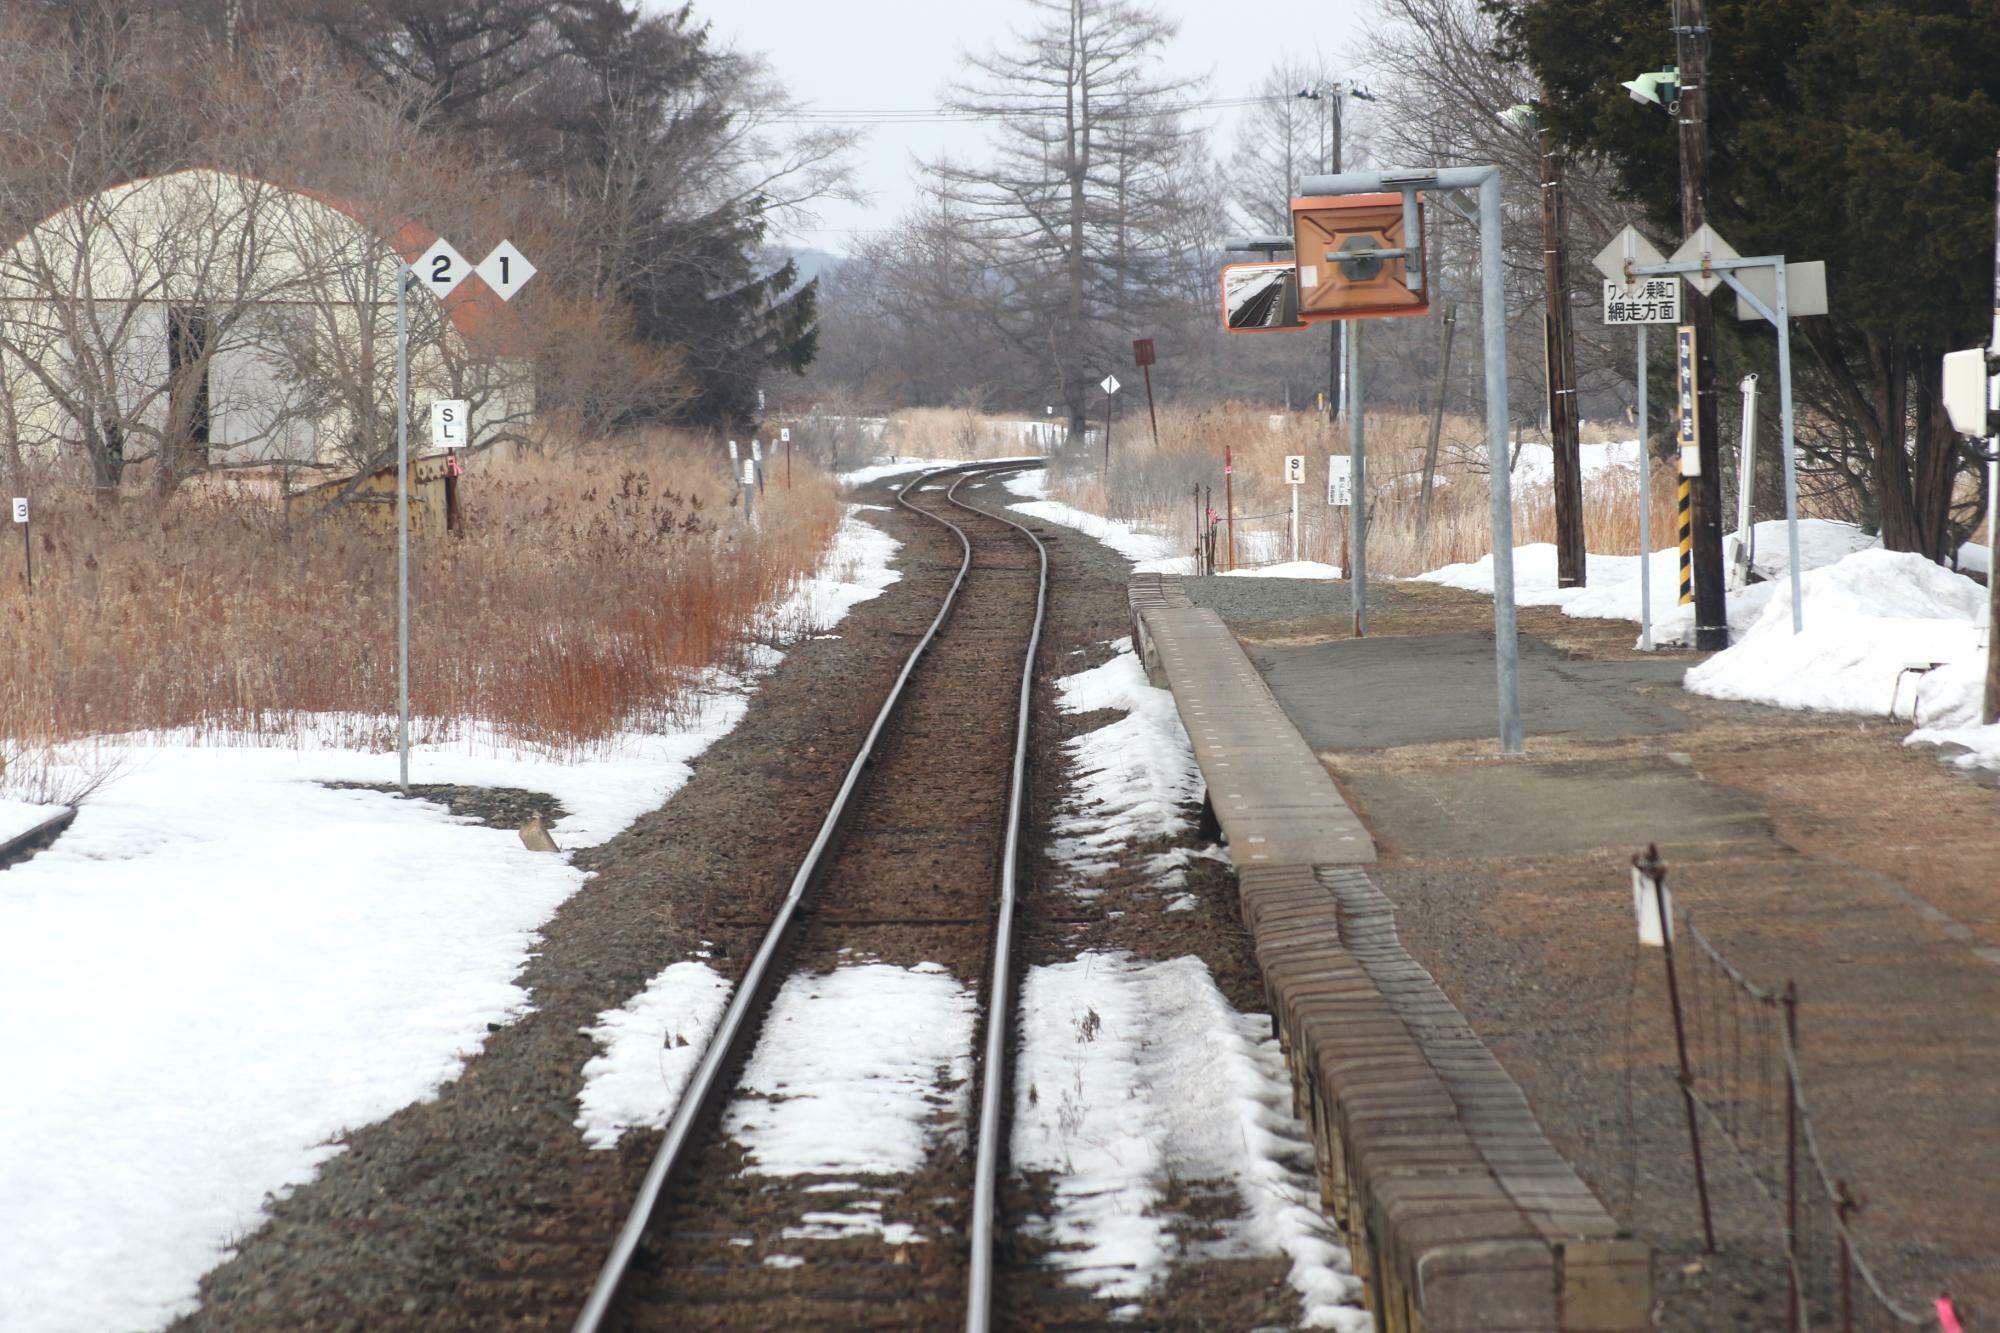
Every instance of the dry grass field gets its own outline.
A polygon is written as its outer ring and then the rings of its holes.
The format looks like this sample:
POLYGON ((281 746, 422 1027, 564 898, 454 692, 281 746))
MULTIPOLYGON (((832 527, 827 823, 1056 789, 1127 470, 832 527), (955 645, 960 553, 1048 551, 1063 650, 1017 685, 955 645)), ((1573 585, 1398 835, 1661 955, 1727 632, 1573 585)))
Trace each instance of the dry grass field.
MULTIPOLYGON (((1200 409, 1167 408, 1159 413, 1160 444, 1155 448, 1143 413, 1114 424, 1108 483, 1099 438, 1054 460, 1050 494, 1084 509, 1129 522, 1167 537, 1177 549, 1192 550, 1198 511, 1193 488, 1204 487, 1204 502, 1224 511, 1224 448, 1233 456, 1239 564, 1265 564, 1289 558, 1290 497, 1281 479, 1284 455, 1301 454, 1308 458, 1308 480, 1299 497, 1302 558, 1340 565, 1345 517, 1325 504, 1327 455, 1348 453, 1345 422, 1331 428, 1314 416, 1225 405, 1200 409)), ((1442 433, 1430 523, 1418 540, 1419 493, 1428 417, 1407 412, 1383 412, 1366 418, 1371 568, 1385 574, 1414 574, 1452 562, 1474 560, 1491 549, 1483 422, 1447 417, 1442 433)), ((1023 445, 1005 422, 943 409, 895 414, 883 435, 904 453, 940 457, 982 457, 1022 451, 1023 445)), ((1594 474, 1585 482, 1586 530, 1592 551, 1636 553, 1640 544, 1637 463, 1626 462, 1594 474)), ((1518 455, 1513 476, 1516 544, 1554 540, 1554 503, 1546 468, 1547 449, 1532 442, 1518 455)), ((1672 541, 1675 499, 1669 471, 1656 466, 1652 480, 1652 542, 1657 549, 1672 541)), ((1592 426, 1584 437, 1590 445, 1631 439, 1622 431, 1592 426)))
MULTIPOLYGON (((462 484, 463 532, 412 541, 412 709, 429 739, 486 722, 520 743, 561 753, 673 715, 687 687, 704 670, 737 662, 758 610, 818 563, 840 518, 834 484, 800 459, 791 491, 774 484, 748 525, 717 445, 661 433, 475 468, 462 484)), ((138 496, 106 504, 82 487, 47 478, 35 488, 34 590, 25 588, 19 542, 0 551, 0 736, 12 738, 15 765, 33 767, 38 746, 151 728, 250 736, 286 744, 309 714, 351 718, 349 744, 391 742, 396 699, 396 568, 394 535, 335 517, 286 523, 269 485, 192 485, 166 503, 138 496)))

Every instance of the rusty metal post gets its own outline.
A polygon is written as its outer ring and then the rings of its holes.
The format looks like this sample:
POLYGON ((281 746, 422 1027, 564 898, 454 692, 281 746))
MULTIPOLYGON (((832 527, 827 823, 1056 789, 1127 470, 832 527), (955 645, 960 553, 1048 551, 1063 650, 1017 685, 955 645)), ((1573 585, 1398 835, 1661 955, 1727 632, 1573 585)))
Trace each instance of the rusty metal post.
POLYGON ((1148 406, 1152 440, 1157 451, 1159 447, 1159 439, 1153 393, 1150 377, 1150 361, 1141 366, 1147 394, 1148 406))
POLYGON ((1195 511, 1195 519, 1193 545, 1194 557, 1194 572, 1198 575, 1205 573, 1202 566, 1202 535, 1200 489, 1199 483, 1192 486, 1192 495, 1195 511))
POLYGON ((1786 1071, 1786 1155, 1785 1178, 1786 1200, 1786 1249, 1788 1260, 1788 1280, 1791 1306, 1789 1324, 1795 1333, 1803 1333, 1805 1325, 1803 1314, 1803 1288, 1797 1244, 1798 1190, 1797 1150, 1798 1130, 1798 1095, 1795 1066, 1797 1056, 1796 1027, 1797 994, 1794 981, 1788 980, 1782 1001, 1787 1048, 1786 1071))
POLYGON ((1692 1090, 1693 1076, 1687 1046, 1684 1017, 1679 992, 1673 944, 1673 928, 1665 893, 1666 866, 1659 860, 1656 845, 1649 845, 1645 860, 1635 862, 1651 881, 1660 922, 1667 982, 1679 1064, 1679 1076, 1688 1126, 1706 1249, 1711 1254, 1717 1252, 1694 1094, 1692 1090))
POLYGON ((1197 543, 1205 553, 1205 569, 1210 576, 1214 574, 1212 486, 1204 485, 1202 489, 1202 500, 1197 518, 1197 543))

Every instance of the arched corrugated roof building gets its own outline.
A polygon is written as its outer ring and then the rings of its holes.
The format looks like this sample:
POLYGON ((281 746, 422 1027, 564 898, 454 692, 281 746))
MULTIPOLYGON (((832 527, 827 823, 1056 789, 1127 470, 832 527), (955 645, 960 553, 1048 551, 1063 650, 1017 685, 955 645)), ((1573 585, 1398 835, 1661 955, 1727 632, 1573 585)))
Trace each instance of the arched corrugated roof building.
MULTIPOLYGON (((0 253, 0 425, 24 451, 117 449, 127 461, 177 457, 182 465, 287 461, 360 466, 394 445, 395 280, 436 238, 423 224, 397 218, 381 224, 374 210, 327 192, 287 187, 214 168, 192 168, 127 182, 58 209, 0 253)), ((523 322, 474 274, 440 304, 420 290, 410 293, 412 430, 427 422, 431 397, 466 398, 473 402, 474 442, 525 424, 532 406, 523 322)))

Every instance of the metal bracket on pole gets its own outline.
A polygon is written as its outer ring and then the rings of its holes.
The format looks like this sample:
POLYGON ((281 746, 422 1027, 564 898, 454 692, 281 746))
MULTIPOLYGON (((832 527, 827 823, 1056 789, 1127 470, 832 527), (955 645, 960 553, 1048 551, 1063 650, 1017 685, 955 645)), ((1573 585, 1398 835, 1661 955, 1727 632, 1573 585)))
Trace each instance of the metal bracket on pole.
POLYGON ((1225 251, 1264 254, 1267 259, 1275 258, 1277 251, 1293 251, 1295 243, 1293 236, 1272 234, 1225 239, 1222 245, 1225 251))

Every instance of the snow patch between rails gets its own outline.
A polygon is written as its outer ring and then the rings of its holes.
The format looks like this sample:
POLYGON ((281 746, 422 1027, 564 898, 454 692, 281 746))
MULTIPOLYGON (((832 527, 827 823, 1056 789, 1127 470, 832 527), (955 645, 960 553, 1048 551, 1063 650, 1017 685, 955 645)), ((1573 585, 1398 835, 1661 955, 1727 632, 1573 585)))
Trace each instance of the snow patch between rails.
POLYGON ((800 972, 785 980, 724 1119, 724 1130, 745 1149, 747 1175, 895 1175, 916 1172, 942 1137, 964 1137, 977 1006, 973 993, 936 963, 907 968, 877 962, 842 967, 826 974, 800 972))
MULTIPOLYGON (((395 773, 394 755, 355 748, 357 738, 393 734, 393 719, 325 715, 303 719, 303 740, 156 734, 102 738, 94 755, 119 767, 53 848, 4 872, 0 939, 15 944, 0 972, 0 1013, 49 1016, 0 1028, 0 1064, 10 1080, 0 1103, 0 1327, 44 1332, 155 1327, 196 1308, 199 1278, 264 1221, 264 1201, 306 1183, 352 1131, 435 1095, 531 998, 518 981, 548 919, 588 878, 564 856, 526 852, 515 833, 452 816, 443 805, 324 783, 385 780, 395 773)), ((692 776, 691 761, 742 719, 752 690, 781 654, 760 645, 747 673, 710 672, 685 706, 686 726, 614 740, 559 759, 515 744, 491 727, 467 727, 454 742, 413 747, 418 781, 517 787, 556 795, 571 813, 552 829, 564 849, 600 844, 661 803, 692 776)), ((822 567, 761 616, 759 632, 784 643, 804 625, 822 628, 899 577, 885 566, 897 544, 848 514, 822 567)), ((638 1039, 645 1067, 662 1079, 658 1035, 638 1039)), ((618 1083, 592 1094, 619 1101, 618 1083)))
POLYGON ((1007 490, 1025 500, 1011 503, 1009 507, 1024 515, 1078 530, 1110 548, 1133 564, 1134 572, 1192 573, 1192 556, 1174 554, 1174 547, 1162 536, 1142 531, 1130 524, 1098 515, 1049 498, 1045 469, 1010 475, 1002 479, 1007 490))
POLYGON ((1023 986, 1011 1161, 1018 1172, 1049 1173, 1056 1207, 1040 1229, 1056 1249, 1049 1260, 1074 1284, 1116 1301, 1145 1295, 1186 1250, 1161 1209, 1168 1184, 1231 1186, 1242 1209, 1220 1240, 1200 1242, 1194 1257, 1286 1256, 1302 1308, 1302 1326, 1361 1333, 1372 1328, 1347 1252, 1317 1209, 1312 1145, 1291 1113, 1291 1083, 1267 1017, 1234 1011, 1195 956, 1144 964, 1123 953, 1086 953, 1072 962, 1030 969, 1023 986))
MULTIPOLYGON (((1113 869, 1117 852, 1132 844, 1179 837, 1191 824, 1184 807, 1200 801, 1204 786, 1170 692, 1150 686, 1129 637, 1114 642, 1115 656, 1100 666, 1057 679, 1058 708, 1076 714, 1116 710, 1126 716, 1063 743, 1070 760, 1071 797, 1053 822, 1051 857, 1086 879, 1113 869)), ((1152 866, 1159 886, 1177 888, 1184 884, 1188 848, 1156 856, 1152 866)), ((1072 890, 1090 896, 1085 883, 1072 890)))

